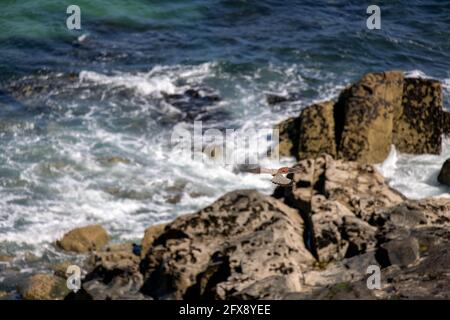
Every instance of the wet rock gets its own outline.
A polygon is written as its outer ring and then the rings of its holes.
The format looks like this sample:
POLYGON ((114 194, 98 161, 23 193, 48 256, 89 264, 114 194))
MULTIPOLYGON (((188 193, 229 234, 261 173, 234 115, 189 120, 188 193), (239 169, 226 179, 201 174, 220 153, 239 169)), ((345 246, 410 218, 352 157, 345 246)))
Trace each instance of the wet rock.
POLYGON ((338 156, 343 159, 365 163, 379 163, 384 161, 389 153, 392 141, 392 132, 394 120, 394 110, 399 109, 401 102, 403 86, 403 76, 401 72, 395 71, 378 73, 370 73, 366 75, 359 81, 348 88, 342 93, 336 106, 336 113, 343 113, 342 133, 339 134, 340 138, 338 148, 338 156))
POLYGON ((313 158, 322 153, 326 153, 336 158, 336 141, 335 132, 334 109, 334 102, 330 101, 315 104, 304 109, 300 115, 299 124, 299 148, 297 158, 300 159, 313 158))
POLYGON ((29 279, 24 287, 20 290, 23 298, 27 300, 48 300, 63 299, 69 292, 69 291, 66 285, 66 281, 62 278, 47 274, 35 274, 29 279))
POLYGON ((450 186, 450 159, 447 159, 444 163, 438 176, 438 181, 443 184, 450 186))
POLYGON ((161 235, 167 225, 168 224, 157 224, 147 228, 145 231, 144 236, 141 242, 141 253, 143 257, 145 256, 149 249, 152 245, 155 239, 161 235))
POLYGON ((91 251, 98 250, 105 246, 109 240, 108 234, 104 228, 99 225, 90 225, 83 227, 74 229, 63 236, 61 240, 57 241, 57 245, 62 249, 68 251, 72 251, 81 253, 91 251))
POLYGON ((268 277, 277 276, 285 277, 289 287, 298 290, 300 286, 300 273, 315 260, 305 247, 303 241, 303 222, 296 210, 289 208, 279 201, 271 197, 265 196, 254 190, 229 192, 211 205, 194 214, 181 216, 167 226, 162 234, 155 239, 142 264, 145 280, 142 292, 157 298, 216 299, 227 299, 233 294, 241 291, 268 277))
POLYGON ((405 78, 404 81, 403 95, 401 108, 396 111, 393 141, 398 151, 401 152, 415 154, 441 154, 441 142, 443 130, 442 126, 443 110, 443 101, 442 90, 440 82, 436 80, 413 78, 405 78))
POLYGON ((272 94, 267 94, 266 96, 266 100, 269 106, 270 105, 274 105, 289 101, 290 101, 290 98, 288 96, 284 96, 272 94))

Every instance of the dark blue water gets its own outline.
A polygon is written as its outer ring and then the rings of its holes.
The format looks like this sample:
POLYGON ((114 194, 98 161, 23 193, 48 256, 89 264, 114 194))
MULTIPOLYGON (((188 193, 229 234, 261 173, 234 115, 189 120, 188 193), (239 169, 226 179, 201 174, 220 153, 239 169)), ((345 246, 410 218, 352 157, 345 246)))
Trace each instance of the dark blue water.
MULTIPOLYGON (((76 1, 81 9, 81 31, 68 31, 65 23, 67 6, 73 1, 18 1, 2 1, 0 24, 0 250, 13 252, 25 248, 52 250, 51 243, 65 231, 76 226, 95 222, 103 224, 116 239, 137 239, 148 225, 170 219, 208 204, 224 192, 239 188, 253 187, 270 193, 271 183, 263 178, 238 175, 231 168, 182 159, 168 148, 166 138, 177 126, 191 127, 193 120, 201 120, 206 127, 245 129, 270 126, 287 116, 296 114, 313 101, 334 98, 344 86, 370 71, 400 69, 411 75, 433 77, 442 80, 447 103, 450 86, 450 1, 376 1, 381 8, 381 30, 367 30, 366 25, 368 3, 357 1, 152 1, 148 0, 112 1, 76 1), (268 93, 297 93, 301 100, 281 107, 268 107, 264 96, 268 93), (211 99, 166 100, 165 94, 182 94, 187 90, 197 90, 211 99)), ((394 163, 395 186, 412 196, 438 194, 446 192, 431 183, 445 154, 440 157, 423 156, 417 157, 400 156, 394 163)))

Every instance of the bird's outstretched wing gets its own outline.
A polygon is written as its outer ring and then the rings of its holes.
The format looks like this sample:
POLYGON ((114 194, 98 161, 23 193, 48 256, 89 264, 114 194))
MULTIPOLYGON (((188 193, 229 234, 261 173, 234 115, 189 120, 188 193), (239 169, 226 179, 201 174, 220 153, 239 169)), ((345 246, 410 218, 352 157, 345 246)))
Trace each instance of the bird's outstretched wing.
POLYGON ((276 174, 271 181, 272 181, 272 183, 282 186, 287 186, 291 185, 292 181, 291 179, 287 178, 281 174, 276 174))

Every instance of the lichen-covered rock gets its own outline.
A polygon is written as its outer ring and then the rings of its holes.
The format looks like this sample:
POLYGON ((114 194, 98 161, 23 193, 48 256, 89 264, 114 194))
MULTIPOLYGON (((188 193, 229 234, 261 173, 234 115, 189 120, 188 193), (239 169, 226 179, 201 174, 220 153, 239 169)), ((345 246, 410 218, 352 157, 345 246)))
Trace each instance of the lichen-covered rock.
POLYGON ((299 136, 300 134, 297 159, 313 158, 320 154, 325 153, 329 154, 334 157, 336 157, 336 143, 334 119, 334 102, 330 101, 323 102, 315 104, 304 109, 301 113, 299 120, 299 136))
POLYGON ((91 225, 83 227, 74 229, 69 232, 63 236, 61 240, 57 241, 57 245, 61 248, 67 251, 72 251, 81 253, 91 251, 98 250, 105 246, 108 243, 109 239, 108 235, 106 231, 102 226, 98 225, 91 225))
POLYGON ((438 181, 443 184, 450 186, 450 159, 447 159, 444 163, 442 167, 438 176, 438 181))
POLYGON ((450 112, 448 111, 444 111, 442 117, 443 124, 442 126, 443 134, 447 136, 450 136, 450 112))
POLYGON ((22 297, 27 300, 51 300, 62 299, 70 292, 66 285, 66 281, 62 278, 53 275, 47 274, 35 274, 29 279, 25 285, 21 290, 22 297))
POLYGON ((299 117, 293 117, 285 120, 278 124, 275 129, 279 130, 279 143, 277 147, 277 151, 280 156, 293 156, 298 157, 299 132, 299 117))
POLYGON ((441 142, 443 130, 443 101, 442 90, 440 82, 436 80, 415 78, 405 78, 404 81, 403 95, 401 108, 396 111, 393 141, 398 151, 406 153, 417 154, 441 154, 441 142))
POLYGON ((305 222, 309 233, 305 235, 307 246, 320 262, 324 262, 341 259, 363 253, 374 248, 377 243, 376 235, 378 230, 372 225, 376 214, 379 210, 395 206, 403 202, 405 198, 387 185, 379 172, 371 165, 366 165, 340 160, 334 160, 330 155, 323 155, 313 159, 303 160, 294 166, 298 171, 292 177, 294 184, 288 188, 278 188, 274 195, 279 198, 283 198, 285 203, 292 207, 299 209, 305 222))
POLYGON ((249 190, 228 193, 211 205, 194 214, 181 216, 167 226, 162 234, 155 239, 142 265, 145 277, 145 284, 142 291, 153 297, 164 297, 196 299, 201 298, 227 299, 233 294, 249 288, 261 280, 274 276, 284 277, 288 287, 292 290, 299 290, 301 286, 301 272, 314 262, 314 258, 304 246, 303 237, 303 222, 297 210, 288 207, 274 198, 249 190))
POLYGON ((370 73, 366 75, 359 81, 343 92, 335 108, 337 113, 344 113, 343 119, 343 123, 338 126, 342 126, 342 134, 339 134, 340 138, 338 149, 338 156, 343 159, 365 163, 379 163, 384 161, 389 153, 392 142, 392 132, 394 120, 394 110, 399 108, 401 101, 403 85, 403 73, 395 71, 378 73, 370 73))

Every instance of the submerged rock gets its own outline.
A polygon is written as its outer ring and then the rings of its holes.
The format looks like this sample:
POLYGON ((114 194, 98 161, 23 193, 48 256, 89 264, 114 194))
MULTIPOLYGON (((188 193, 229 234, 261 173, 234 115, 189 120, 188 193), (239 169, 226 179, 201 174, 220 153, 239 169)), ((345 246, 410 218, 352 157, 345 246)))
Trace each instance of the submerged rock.
POLYGON ((57 241, 57 245, 62 249, 68 251, 72 251, 81 253, 90 251, 99 250, 108 243, 109 237, 106 231, 102 226, 98 225, 90 225, 83 227, 74 229, 63 236, 61 240, 57 241))

